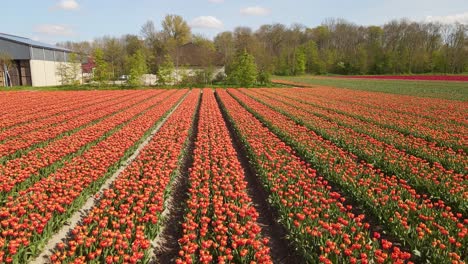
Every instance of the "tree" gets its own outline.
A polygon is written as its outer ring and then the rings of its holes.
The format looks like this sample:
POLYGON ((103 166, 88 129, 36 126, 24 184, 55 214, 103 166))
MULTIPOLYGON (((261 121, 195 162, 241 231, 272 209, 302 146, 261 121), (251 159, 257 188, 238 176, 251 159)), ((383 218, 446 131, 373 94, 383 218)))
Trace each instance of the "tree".
POLYGON ((187 23, 181 16, 177 15, 166 15, 162 23, 163 33, 167 39, 170 39, 175 41, 177 45, 181 45, 186 43, 190 40, 191 36, 191 30, 187 23))
POLYGON ((258 84, 263 86, 267 86, 271 84, 271 75, 267 72, 263 70, 262 70, 258 73, 257 80, 258 84))
MULTIPOLYGON (((172 58, 176 68, 180 67, 180 56, 186 55, 180 51, 179 47, 191 41, 198 46, 209 47, 203 55, 202 65, 209 66, 217 54, 210 51, 213 47, 223 56, 226 74, 230 75, 236 59, 236 55, 245 51, 254 57, 258 71, 286 75, 302 74, 305 54, 305 73, 373 74, 430 73, 440 72, 449 73, 460 73, 468 69, 468 38, 467 25, 458 24, 420 23, 407 20, 393 20, 381 26, 363 26, 351 23, 342 19, 327 19, 319 26, 311 28, 296 24, 289 27, 281 24, 272 24, 262 25, 255 31, 247 27, 238 27, 233 30, 220 33, 212 41, 198 35, 192 36, 190 28, 181 16, 167 15, 161 23, 161 30, 156 30, 154 23, 150 20, 141 27, 140 36, 128 35, 116 38, 105 37, 92 43, 65 43, 64 46, 73 50, 90 50, 98 47, 104 50, 104 59, 116 73, 112 76, 118 76, 120 72, 129 72, 129 66, 124 63, 129 61, 122 59, 133 55, 138 50, 142 50, 151 72, 156 73, 165 61, 168 53, 172 58), (123 51, 117 51, 118 44, 123 46, 123 51)), ((79 52, 85 54, 89 52, 79 52)))
POLYGON ((232 32, 226 31, 227 32, 222 32, 217 35, 214 39, 214 45, 216 50, 222 54, 223 54, 224 63, 226 64, 230 64, 235 54, 235 49, 232 32))
POLYGON ((294 63, 295 65, 293 74, 296 75, 300 75, 305 73, 306 65, 306 58, 305 53, 303 49, 298 49, 296 52, 295 57, 295 61, 294 63))
POLYGON ((119 76, 123 74, 124 72, 125 58, 124 45, 121 40, 114 37, 104 37, 103 40, 103 53, 105 61, 108 63, 110 76, 111 79, 114 80, 119 76))
POLYGON ((157 38, 157 32, 153 21, 149 20, 141 27, 140 34, 144 37, 145 41, 152 42, 156 40, 157 38))
POLYGON ((257 69, 255 62, 255 58, 245 51, 238 55, 233 63, 232 70, 228 75, 228 81, 233 84, 239 85, 245 87, 250 87, 254 85, 257 79, 258 74, 257 69))
POLYGON ((368 54, 365 48, 364 47, 360 47, 359 46, 356 60, 356 65, 357 73, 362 75, 367 73, 368 69, 368 54))
MULTIPOLYGON (((0 72, 3 72, 5 75, 5 72, 13 66, 13 62, 10 55, 6 53, 0 52, 0 72)), ((7 81, 6 85, 8 86, 9 85, 8 80, 7 81)), ((2 75, 2 78, 4 78, 4 75, 2 75)))
POLYGON ((93 77, 94 81, 98 82, 99 86, 100 86, 106 82, 109 78, 109 68, 108 64, 104 59, 104 54, 102 49, 98 48, 94 50, 94 55, 95 67, 93 77))
POLYGON ((142 51, 138 50, 135 54, 129 57, 129 61, 128 63, 130 68, 130 72, 129 76, 128 83, 129 84, 133 86, 141 85, 141 79, 143 74, 147 73, 148 70, 145 58, 142 51))
POLYGON ((267 51, 269 53, 274 57, 278 57, 281 53, 281 48, 282 50, 285 40, 285 33, 287 30, 286 26, 282 24, 274 24, 270 25, 264 25, 259 28, 255 33, 256 37, 260 41, 267 51))
POLYGON ((377 26, 369 26, 366 31, 366 47, 368 71, 372 74, 379 74, 383 73, 383 68, 384 64, 383 59, 384 59, 383 46, 382 47, 383 39, 383 33, 384 33, 382 28, 377 26))
POLYGON ((177 15, 167 15, 162 22, 162 34, 165 40, 167 48, 173 55, 175 59, 175 64, 177 71, 179 66, 179 47, 184 44, 190 41, 191 37, 191 29, 185 20, 181 16, 177 15))
POLYGON ((255 36, 254 36, 251 28, 247 27, 237 27, 236 29, 235 27, 233 34, 233 38, 235 45, 236 50, 239 52, 246 50, 249 54, 250 53, 254 52, 255 48, 253 45, 255 44, 255 36))
POLYGON ((305 71, 308 73, 319 74, 323 74, 326 72, 326 68, 325 64, 321 58, 319 54, 319 51, 316 42, 312 40, 311 40, 306 43, 303 47, 306 63, 306 67, 305 71))
POLYGON ((123 37, 123 41, 125 46, 125 51, 128 56, 130 56, 134 55, 137 51, 142 50, 146 47, 144 47, 144 42, 136 35, 128 34, 123 37))
MULTIPOLYGON (((191 37, 191 30, 187 23, 181 16, 175 15, 167 15, 162 22, 162 35, 166 43, 167 49, 170 51, 175 51, 177 56, 178 47, 190 41, 191 37)), ((178 59, 176 57, 176 65, 178 59)))
POLYGON ((157 77, 158 75, 158 83, 162 85, 166 85, 173 84, 174 82, 173 74, 174 72, 174 65, 171 56, 167 54, 164 61, 160 66, 158 70, 157 77))
POLYGON ((70 53, 68 56, 68 61, 66 62, 60 62, 57 68, 57 70, 56 74, 60 79, 60 83, 63 85, 78 85, 80 84, 80 80, 79 72, 80 74, 81 63, 79 59, 78 60, 79 56, 75 53, 70 53))
POLYGON ((256 59, 257 65, 259 66, 260 72, 272 72, 279 67, 275 64, 282 53, 285 41, 285 33, 287 29, 285 25, 279 24, 273 24, 271 25, 264 25, 259 28, 255 33, 256 41, 258 42, 257 46, 260 47, 254 51, 254 55, 256 59))
POLYGON ((79 59, 79 55, 75 53, 70 53, 68 59, 68 69, 67 74, 69 78, 70 82, 70 84, 75 85, 79 85, 80 83, 80 76, 81 62, 79 59))
POLYGON ((151 73, 156 73, 158 66, 158 55, 163 53, 163 45, 161 39, 161 33, 157 31, 153 21, 149 20, 141 27, 140 33, 144 40, 144 44, 146 48, 145 56, 146 58, 147 64, 151 73))
POLYGON ((63 62, 60 62, 57 67, 56 70, 56 75, 60 80, 61 85, 67 85, 69 80, 68 81, 67 72, 67 64, 63 62))
POLYGON ((457 24, 449 26, 448 25, 444 37, 445 41, 445 45, 444 49, 447 63, 447 72, 452 73, 460 73, 463 71, 468 60, 468 55, 466 43, 467 36, 468 26, 461 24, 457 24))

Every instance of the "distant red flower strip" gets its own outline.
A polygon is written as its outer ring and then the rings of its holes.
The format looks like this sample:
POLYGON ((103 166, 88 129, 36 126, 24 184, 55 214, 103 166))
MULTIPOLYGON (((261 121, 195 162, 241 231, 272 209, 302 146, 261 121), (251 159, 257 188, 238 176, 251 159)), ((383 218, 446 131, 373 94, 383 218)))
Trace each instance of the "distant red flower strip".
POLYGON ((363 79, 372 79, 393 80, 413 80, 436 81, 453 81, 468 82, 468 76, 466 75, 358 75, 354 76, 342 76, 342 78, 363 79))

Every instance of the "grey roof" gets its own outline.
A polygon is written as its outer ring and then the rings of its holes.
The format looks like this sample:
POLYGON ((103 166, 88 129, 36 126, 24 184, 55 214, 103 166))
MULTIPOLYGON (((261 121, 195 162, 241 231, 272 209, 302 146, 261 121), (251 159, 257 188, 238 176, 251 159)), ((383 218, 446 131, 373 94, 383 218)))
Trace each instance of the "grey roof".
POLYGON ((4 39, 10 41, 34 47, 49 49, 61 51, 64 51, 71 52, 71 50, 60 47, 53 45, 40 42, 32 40, 31 39, 13 35, 2 33, 0 33, 0 39, 4 39))

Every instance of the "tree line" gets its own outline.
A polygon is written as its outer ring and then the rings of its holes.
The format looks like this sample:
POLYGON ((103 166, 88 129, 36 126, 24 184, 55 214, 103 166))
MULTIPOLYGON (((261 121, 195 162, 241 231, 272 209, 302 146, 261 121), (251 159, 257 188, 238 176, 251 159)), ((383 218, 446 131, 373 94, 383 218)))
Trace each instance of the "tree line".
MULTIPOLYGON (((105 79, 115 79, 122 75, 133 75, 145 72, 168 78, 168 72, 180 67, 180 47, 189 42, 220 53, 224 61, 227 77, 218 79, 225 82, 245 83, 244 76, 250 84, 268 82, 270 74, 281 75, 322 74, 404 74, 443 73, 454 74, 468 71, 468 26, 461 24, 450 24, 415 22, 407 20, 393 20, 381 26, 367 26, 357 25, 341 19, 328 19, 316 27, 309 27, 299 24, 288 26, 281 24, 262 25, 256 30, 246 27, 238 27, 231 31, 222 32, 210 39, 198 34, 193 34, 189 25, 180 15, 167 15, 157 29, 153 21, 146 22, 141 28, 139 34, 130 34, 118 37, 106 36, 96 39, 92 42, 72 42, 60 43, 61 46, 77 51, 82 54, 92 54, 105 69, 101 77, 105 79)), ((206 69, 210 66, 211 57, 207 52, 206 59, 206 69)))
POLYGON ((468 71, 468 26, 460 24, 445 25, 438 23, 425 23, 411 22, 407 20, 392 21, 382 26, 360 26, 341 19, 328 19, 319 26, 311 28, 298 24, 288 27, 281 24, 264 25, 255 31, 245 27, 239 27, 230 32, 224 32, 217 35, 214 40, 216 48, 225 54, 226 61, 230 62, 236 52, 240 50, 246 50, 255 57, 259 69, 279 75, 298 75, 306 73, 317 74, 404 74, 427 73, 460 73, 468 71))

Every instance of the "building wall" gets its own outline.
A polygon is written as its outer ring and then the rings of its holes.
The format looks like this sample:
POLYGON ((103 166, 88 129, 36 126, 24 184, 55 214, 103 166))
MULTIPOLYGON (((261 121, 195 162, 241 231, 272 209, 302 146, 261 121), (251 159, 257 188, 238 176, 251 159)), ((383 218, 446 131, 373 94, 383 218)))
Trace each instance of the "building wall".
MULTIPOLYGON (((181 68, 174 70, 172 74, 172 79, 175 80, 171 83, 168 83, 168 85, 174 85, 178 83, 182 80, 183 75, 190 76, 195 76, 198 72, 203 70, 203 68, 199 67, 181 67, 181 68)), ((157 76, 151 77, 153 76, 144 75, 144 77, 143 81, 145 85, 153 85, 158 84, 158 81, 157 76)), ((212 80, 220 73, 225 73, 225 67, 223 66, 217 66, 212 68, 213 71, 212 80)))
POLYGON ((8 55, 11 59, 18 60, 29 60, 30 58, 30 47, 26 45, 20 44, 5 40, 1 39, 0 40, 0 53, 4 53, 8 55))
MULTIPOLYGON (((200 71, 204 69, 203 68, 197 67, 185 67, 177 69, 173 73, 173 78, 176 82, 180 82, 182 78, 183 75, 191 76, 195 76, 199 70, 200 71)), ((224 75, 225 71, 225 67, 223 66, 217 66, 212 68, 213 72, 212 79, 214 79, 218 74, 223 73, 224 75)))
MULTIPOLYGON (((60 75, 58 74, 58 70, 61 62, 50 61, 40 60, 31 60, 30 62, 31 68, 31 72, 32 86, 53 86, 62 85, 60 75)), ((78 63, 79 67, 78 66, 79 72, 77 80, 81 83, 81 64, 78 63)))
MULTIPOLYGON (((180 68, 178 71, 176 70, 175 69, 174 78, 176 78, 176 76, 180 79, 182 75, 186 74, 184 75, 192 76, 196 75, 198 71, 203 70, 203 68, 195 67, 189 67, 185 68, 180 68)), ((225 73, 225 67, 223 66, 217 66, 212 68, 213 72, 212 78, 214 79, 219 73, 225 73)))

